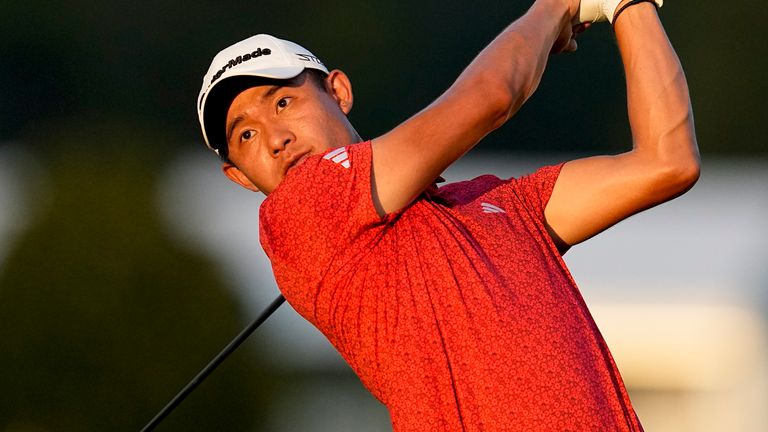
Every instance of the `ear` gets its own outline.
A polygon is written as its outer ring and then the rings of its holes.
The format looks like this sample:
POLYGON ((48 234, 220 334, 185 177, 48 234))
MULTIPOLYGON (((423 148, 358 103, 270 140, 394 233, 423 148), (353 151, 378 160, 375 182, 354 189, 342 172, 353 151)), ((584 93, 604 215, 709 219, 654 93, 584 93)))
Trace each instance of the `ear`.
POLYGON ((327 90, 331 95, 344 113, 348 115, 351 110, 353 105, 353 95, 351 83, 347 75, 340 70, 336 69, 329 72, 325 80, 327 90))
POLYGON ((222 170, 225 175, 232 181, 237 184, 245 188, 254 192, 260 192, 259 188, 254 185, 245 175, 242 171, 241 171, 234 165, 225 161, 222 165, 222 170))

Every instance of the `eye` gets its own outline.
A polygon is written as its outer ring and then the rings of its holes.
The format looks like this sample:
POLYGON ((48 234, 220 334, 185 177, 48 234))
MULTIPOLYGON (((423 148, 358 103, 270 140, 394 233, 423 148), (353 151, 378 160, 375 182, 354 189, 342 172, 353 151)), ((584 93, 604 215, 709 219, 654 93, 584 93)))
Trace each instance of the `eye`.
POLYGON ((288 106, 290 102, 291 98, 289 97, 284 97, 280 99, 279 99, 277 103, 278 111, 280 111, 288 106))
POLYGON ((245 141, 249 140, 254 136, 254 132, 251 130, 246 130, 242 132, 240 136, 241 141, 245 141))

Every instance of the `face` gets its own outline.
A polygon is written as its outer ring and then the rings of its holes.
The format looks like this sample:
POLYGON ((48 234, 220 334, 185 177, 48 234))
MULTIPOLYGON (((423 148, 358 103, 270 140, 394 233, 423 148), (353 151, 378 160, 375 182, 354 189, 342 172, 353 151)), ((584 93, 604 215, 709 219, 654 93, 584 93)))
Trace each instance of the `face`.
POLYGON ((276 81, 269 84, 250 88, 240 93, 231 103, 226 120, 229 159, 232 163, 224 163, 223 170, 230 179, 251 190, 271 193, 289 172, 309 156, 321 153, 333 148, 357 142, 359 138, 346 117, 352 107, 352 94, 349 79, 341 72, 335 69, 324 79, 324 90, 305 73, 292 80, 276 81))

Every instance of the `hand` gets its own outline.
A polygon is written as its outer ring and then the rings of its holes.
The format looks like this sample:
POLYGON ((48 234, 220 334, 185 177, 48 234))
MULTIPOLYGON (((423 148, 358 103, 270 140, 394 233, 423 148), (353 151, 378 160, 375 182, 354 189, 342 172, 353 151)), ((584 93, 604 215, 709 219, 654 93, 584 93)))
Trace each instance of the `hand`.
POLYGON ((550 54, 555 54, 569 52, 575 52, 578 47, 576 40, 577 35, 583 32, 590 27, 591 23, 582 23, 572 26, 569 24, 563 26, 561 32, 553 46, 550 54))
MULTIPOLYGON (((568 17, 575 23, 577 20, 579 12, 581 0, 553 0, 554 2, 559 3, 556 7, 559 9, 560 7, 567 9, 568 13, 568 17)), ((596 1, 594 0, 584 0, 587 1, 596 1)))

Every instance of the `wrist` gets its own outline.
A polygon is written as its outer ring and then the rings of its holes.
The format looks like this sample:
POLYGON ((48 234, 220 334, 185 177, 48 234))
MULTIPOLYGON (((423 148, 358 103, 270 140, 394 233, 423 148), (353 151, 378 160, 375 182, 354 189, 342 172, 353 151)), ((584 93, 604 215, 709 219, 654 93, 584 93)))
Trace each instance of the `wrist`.
MULTIPOLYGON (((646 3, 653 6, 657 11, 662 5, 664 0, 622 0, 617 6, 613 15, 611 22, 615 30, 617 18, 630 8, 634 9, 634 7, 643 3, 646 3)), ((638 10, 643 9, 639 8, 638 10)))
MULTIPOLYGON (((615 18, 625 5, 629 4, 633 0, 580 0, 578 7, 578 11, 574 18, 575 23, 581 23, 605 21, 613 22, 615 18)), ((653 0, 657 8, 662 6, 664 0, 653 0)))
POLYGON ((573 5, 571 0, 538 0, 534 5, 540 5, 550 13, 557 18, 558 22, 563 23, 570 22, 572 17, 577 13, 577 6, 573 5))

